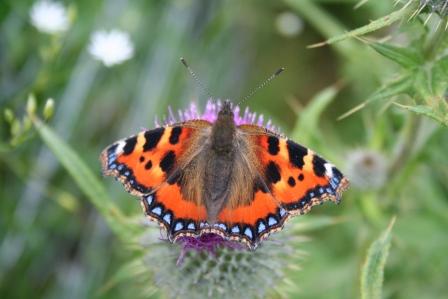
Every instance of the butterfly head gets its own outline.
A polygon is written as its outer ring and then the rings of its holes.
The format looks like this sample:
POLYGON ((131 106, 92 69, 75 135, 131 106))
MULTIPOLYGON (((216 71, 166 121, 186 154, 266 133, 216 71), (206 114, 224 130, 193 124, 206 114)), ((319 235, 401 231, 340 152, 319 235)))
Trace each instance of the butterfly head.
POLYGON ((218 118, 234 118, 234 113, 232 109, 232 105, 230 101, 231 100, 225 100, 219 112, 218 113, 218 118))

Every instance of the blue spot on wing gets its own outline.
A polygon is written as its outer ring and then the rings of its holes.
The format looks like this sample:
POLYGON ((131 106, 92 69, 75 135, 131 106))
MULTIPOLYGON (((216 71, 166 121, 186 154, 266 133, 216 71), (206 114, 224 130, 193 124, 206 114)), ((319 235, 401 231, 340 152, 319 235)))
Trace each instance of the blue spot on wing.
POLYGON ((248 227, 244 230, 244 234, 251 239, 253 238, 253 234, 251 229, 248 227))
POLYGON ((183 224, 181 222, 177 222, 174 228, 174 230, 175 232, 180 230, 183 229, 183 224))
POLYGON ((278 222, 275 218, 271 216, 272 217, 269 217, 268 221, 268 225, 271 226, 276 225, 278 222))
POLYGON ((168 213, 163 216, 163 220, 168 224, 171 224, 171 218, 172 218, 170 213, 168 213))
POLYGON ((156 207, 151 210, 154 214, 155 214, 160 216, 162 212, 162 208, 158 206, 156 207))

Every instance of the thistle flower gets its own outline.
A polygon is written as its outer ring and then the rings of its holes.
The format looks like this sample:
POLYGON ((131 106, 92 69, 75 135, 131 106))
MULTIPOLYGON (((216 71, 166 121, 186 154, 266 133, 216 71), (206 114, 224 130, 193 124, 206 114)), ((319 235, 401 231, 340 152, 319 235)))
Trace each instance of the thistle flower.
POLYGON ((427 14, 427 15, 424 21, 425 24, 429 22, 429 21, 433 15, 439 15, 440 19, 437 25, 437 27, 441 25, 445 18, 446 26, 445 24, 445 30, 448 29, 448 21, 446 18, 448 15, 448 0, 405 0, 406 5, 413 3, 417 6, 416 10, 412 13, 410 19, 420 14, 427 14))
POLYGON ((286 37, 294 37, 300 34, 303 30, 303 21, 295 14, 291 12, 283 12, 277 16, 275 23, 278 32, 282 35, 286 37))
POLYGON ((387 163, 385 157, 377 151, 365 149, 359 149, 352 151, 348 154, 346 168, 346 174, 353 186, 363 189, 377 189, 383 186, 387 177, 387 163))
POLYGON ((95 32, 92 34, 88 48, 89 53, 96 59, 102 62, 105 66, 110 67, 114 65, 120 64, 129 59, 133 57, 134 51, 134 47, 128 33, 118 30, 104 31, 106 30, 101 30, 95 32))
MULTIPOLYGON (((291 230, 282 231, 264 242, 256 251, 248 251, 242 245, 222 239, 220 236, 212 234, 205 235, 198 239, 194 238, 184 238, 175 244, 156 237, 152 229, 145 236, 146 240, 143 244, 147 252, 144 257, 143 268, 152 274, 146 277, 152 277, 156 287, 168 298, 262 298, 268 294, 289 292, 283 287, 278 287, 286 280, 286 272, 291 270, 303 254, 298 248, 300 243, 305 239, 295 235, 291 230)), ((143 273, 142 268, 138 272, 143 273)))
POLYGON ((420 0, 420 9, 428 8, 430 11, 438 14, 443 17, 447 16, 448 14, 448 1, 446 0, 420 0))
POLYGON ((34 3, 30 11, 30 17, 32 25, 40 31, 44 33, 54 34, 66 31, 69 27, 69 20, 67 10, 61 3, 47 0, 42 0, 34 3))
MULTIPOLYGON (((221 100, 214 101, 210 99, 206 102, 205 110, 201 113, 198 109, 196 103, 192 103, 185 111, 179 110, 176 116, 170 107, 168 116, 163 120, 161 125, 157 119, 155 122, 156 127, 160 127, 162 125, 170 125, 179 122, 195 119, 202 119, 211 122, 215 122, 222 105, 221 100)), ((233 105, 234 117, 235 125, 250 124, 255 124, 266 128, 274 132, 279 133, 279 129, 272 124, 271 120, 265 121, 262 114, 258 115, 246 108, 242 114, 239 105, 233 105)))

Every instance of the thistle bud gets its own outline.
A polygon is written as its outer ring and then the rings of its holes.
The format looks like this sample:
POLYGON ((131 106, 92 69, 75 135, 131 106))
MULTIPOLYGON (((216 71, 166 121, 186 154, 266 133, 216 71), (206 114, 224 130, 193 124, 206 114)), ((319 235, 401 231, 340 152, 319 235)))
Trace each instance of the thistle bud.
POLYGON ((53 116, 54 112, 54 105, 55 107, 54 101, 52 98, 48 98, 46 102, 43 111, 43 116, 45 120, 48 120, 53 116))
POLYGON ((26 108, 28 115, 34 115, 35 113, 37 104, 36 103, 36 99, 34 95, 32 94, 31 93, 28 97, 26 108))

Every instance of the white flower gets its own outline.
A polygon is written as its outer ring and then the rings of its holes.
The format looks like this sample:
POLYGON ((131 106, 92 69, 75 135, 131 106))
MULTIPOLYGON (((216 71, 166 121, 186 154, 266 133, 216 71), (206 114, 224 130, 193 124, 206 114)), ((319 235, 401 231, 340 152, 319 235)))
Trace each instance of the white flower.
POLYGON ((134 47, 128 33, 118 30, 104 31, 106 30, 101 30, 93 33, 91 37, 90 43, 88 49, 89 53, 96 59, 104 63, 105 66, 109 67, 114 65, 119 64, 129 59, 133 56, 134 51, 134 47))
POLYGON ((30 11, 30 17, 32 25, 42 32, 50 34, 53 34, 65 31, 69 28, 69 20, 66 8, 61 3, 45 0, 41 0, 35 3, 34 3, 30 11))
POLYGON ((286 12, 279 14, 276 19, 276 26, 279 33, 287 37, 291 37, 296 36, 302 32, 303 28, 303 22, 298 16, 293 13, 289 12, 286 12))

